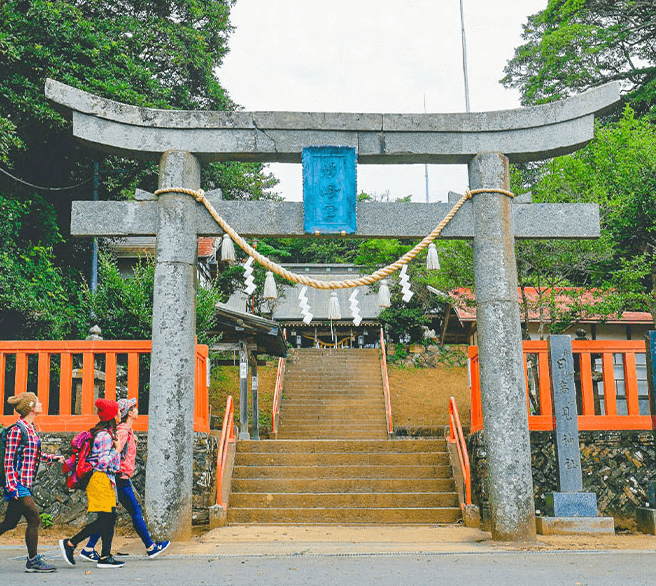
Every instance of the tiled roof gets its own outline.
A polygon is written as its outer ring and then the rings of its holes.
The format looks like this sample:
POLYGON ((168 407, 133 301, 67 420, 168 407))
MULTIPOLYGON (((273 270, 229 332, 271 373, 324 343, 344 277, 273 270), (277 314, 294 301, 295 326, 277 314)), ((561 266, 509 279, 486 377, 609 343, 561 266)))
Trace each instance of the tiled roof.
MULTIPOLYGON (((573 306, 576 302, 581 301, 593 307, 603 301, 602 297, 596 290, 571 287, 569 288, 556 288, 556 303, 559 310, 563 311, 573 306)), ((475 295, 470 288, 459 288, 449 292, 453 306, 460 320, 464 322, 471 322, 476 321, 475 295)), ((540 316, 538 308, 540 296, 545 297, 551 295, 551 288, 540 289, 527 286, 524 290, 528 301, 530 322, 540 322, 540 316)), ((606 323, 645 324, 654 323, 650 312, 626 311, 619 316, 613 315, 603 319, 606 323)), ((583 316, 579 321, 583 323, 592 323, 602 321, 601 315, 588 314, 583 316)), ((521 312, 522 297, 520 288, 518 288, 518 298, 521 312)), ((543 323, 549 321, 548 312, 545 312, 542 318, 543 323)))
MULTIPOLYGON (((110 246, 118 258, 130 258, 148 255, 154 255, 156 247, 156 238, 152 236, 132 236, 110 240, 110 246)), ((198 258, 206 258, 212 256, 216 248, 217 239, 212 237, 198 237, 198 258)))

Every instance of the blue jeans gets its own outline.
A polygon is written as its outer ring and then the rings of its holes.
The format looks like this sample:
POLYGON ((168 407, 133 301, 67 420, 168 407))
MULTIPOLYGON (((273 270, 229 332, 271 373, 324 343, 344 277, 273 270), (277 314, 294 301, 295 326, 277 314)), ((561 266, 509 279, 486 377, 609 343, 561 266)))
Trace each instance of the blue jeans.
MULTIPOLYGON (((148 531, 142 512, 141 508, 137 499, 131 479, 125 479, 117 477, 116 484, 118 500, 128 512, 130 514, 133 526, 139 536, 147 549, 154 543, 148 531)), ((88 544, 84 547, 93 550, 100 537, 100 534, 94 534, 89 537, 88 544)))

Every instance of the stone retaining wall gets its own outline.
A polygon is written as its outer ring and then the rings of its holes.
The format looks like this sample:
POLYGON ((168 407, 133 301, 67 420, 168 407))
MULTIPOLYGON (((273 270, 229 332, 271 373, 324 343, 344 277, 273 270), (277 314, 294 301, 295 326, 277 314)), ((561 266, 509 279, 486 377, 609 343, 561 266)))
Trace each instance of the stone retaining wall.
MULTIPOLYGON (((55 524, 68 524, 75 527, 81 526, 88 522, 86 511, 87 504, 85 492, 79 490, 71 491, 65 486, 60 464, 56 463, 52 465, 42 463, 39 469, 34 487, 34 498, 41 512, 51 515, 55 524)), ((205 524, 209 522, 208 507, 216 503, 216 461, 219 438, 215 435, 196 432, 194 436, 193 467, 193 515, 192 519, 194 524, 205 524)), ((135 472, 132 479, 138 494, 143 502, 145 483, 145 466, 147 442, 147 432, 138 432, 138 446, 135 472)), ((70 433, 40 433, 43 451, 68 455, 70 451, 70 440, 76 434, 70 433)), ((119 525, 130 525, 130 517, 123 508, 119 505, 119 525)), ((3 499, 0 505, 0 514, 4 515, 5 504, 3 499)))
MULTIPOLYGON (((579 431, 583 484, 583 491, 596 492, 599 514, 614 517, 616 528, 634 530, 636 526, 635 507, 647 506, 647 484, 656 481, 656 450, 654 435, 648 431, 579 431)), ((557 491, 557 473, 555 457, 555 432, 530 432, 531 440, 532 466, 536 510, 537 514, 545 510, 545 493, 557 491)), ((472 476, 472 501, 481 508, 481 514, 484 524, 489 519, 487 479, 487 456, 483 432, 478 432, 468 437, 468 446, 472 476)))

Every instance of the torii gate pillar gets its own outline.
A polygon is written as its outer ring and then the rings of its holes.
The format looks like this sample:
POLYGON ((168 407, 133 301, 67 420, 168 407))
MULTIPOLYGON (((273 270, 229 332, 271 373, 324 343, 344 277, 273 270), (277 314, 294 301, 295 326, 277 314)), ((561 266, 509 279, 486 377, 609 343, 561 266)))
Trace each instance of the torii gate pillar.
MULTIPOLYGON (((512 207, 512 198, 499 193, 484 193, 473 196, 474 239, 473 244, 479 354, 481 398, 485 428, 485 439, 488 451, 491 527, 493 539, 518 541, 535 539, 535 513, 523 363, 520 313, 517 295, 517 279, 512 207)), ((501 153, 482 153, 473 158, 469 165, 470 189, 509 189, 509 160, 501 153)))
MULTIPOLYGON (((158 207, 153 308, 152 353, 150 383, 150 420, 167 424, 149 426, 145 492, 145 505, 150 529, 156 539, 164 539, 171 536, 179 540, 191 538, 193 467, 183 464, 193 461, 193 415, 195 376, 196 291, 198 242, 196 227, 196 201, 183 193, 168 192, 161 195, 158 207)), ((190 152, 166 151, 160 161, 159 188, 179 187, 195 190, 200 188, 200 163, 190 152)))

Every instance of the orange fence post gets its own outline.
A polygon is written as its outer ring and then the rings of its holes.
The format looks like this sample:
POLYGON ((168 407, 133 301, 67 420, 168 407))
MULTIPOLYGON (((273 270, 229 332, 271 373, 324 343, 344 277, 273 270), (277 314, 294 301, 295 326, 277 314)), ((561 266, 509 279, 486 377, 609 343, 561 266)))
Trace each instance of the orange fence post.
POLYGON ((28 365, 28 355, 24 352, 18 352, 16 355, 16 367, 15 378, 14 395, 17 395, 23 392, 27 391, 28 365))
POLYGON ((50 354, 47 352, 39 352, 38 357, 37 395, 42 405, 42 413, 47 415, 49 411, 50 378, 50 354))
MULTIPOLYGON (((6 401, 5 392, 5 367, 6 361, 4 352, 0 352, 0 406, 4 406, 6 401)), ((0 407, 0 415, 3 415, 2 407, 0 407)))
POLYGON ((72 355, 67 352, 61 352, 60 371, 60 402, 59 400, 60 415, 71 415, 72 395, 72 355))
POLYGON ((590 352, 581 352, 579 356, 581 393, 582 409, 581 415, 595 415, 594 398, 592 375, 591 356, 590 352))
POLYGON ((611 416, 617 415, 616 395, 614 369, 613 358, 613 354, 609 352, 605 352, 602 356, 602 364, 604 388, 604 394, 605 414, 611 416))
POLYGON ((114 352, 107 352, 105 362, 105 398, 109 400, 116 400, 116 391, 117 369, 117 354, 114 352))
POLYGON ((635 354, 627 351, 623 356, 625 388, 625 394, 626 398, 628 415, 639 415, 639 404, 638 387, 635 354))
POLYGON ((128 352, 128 373, 127 371, 128 398, 134 398, 138 399, 139 383, 139 355, 135 350, 128 352))
POLYGON ((94 380, 95 376, 94 363, 94 356, 93 352, 88 351, 83 353, 82 384, 82 404, 81 415, 90 415, 94 414, 94 380))

